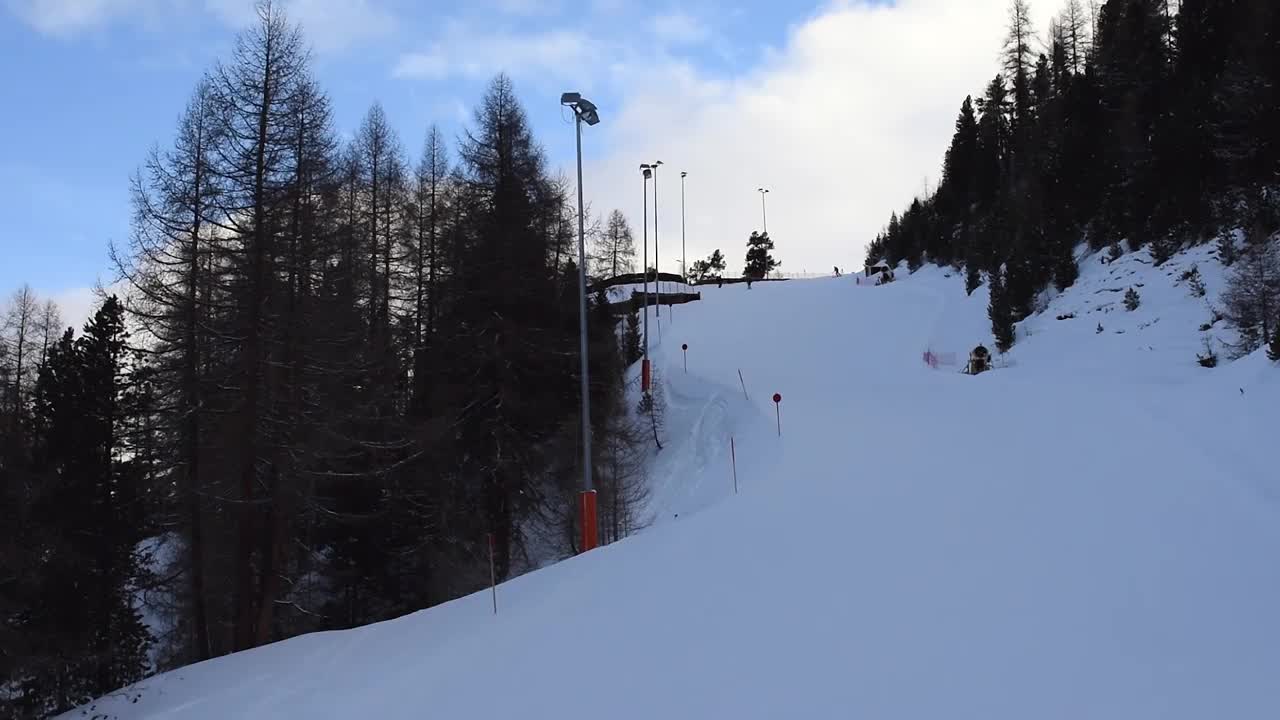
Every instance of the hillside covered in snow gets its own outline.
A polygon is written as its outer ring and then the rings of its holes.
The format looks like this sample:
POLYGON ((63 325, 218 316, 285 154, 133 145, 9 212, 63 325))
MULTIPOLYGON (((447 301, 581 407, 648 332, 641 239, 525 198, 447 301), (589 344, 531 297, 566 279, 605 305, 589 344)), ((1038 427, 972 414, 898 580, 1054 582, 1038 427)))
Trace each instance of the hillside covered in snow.
POLYGON ((1082 256, 1080 279, 1017 326, 1018 342, 993 371, 972 377, 958 372, 971 347, 992 342, 985 285, 967 296, 962 272, 931 265, 879 288, 858 277, 700 288, 703 300, 664 312, 652 352, 665 403, 664 446, 649 459, 651 526, 632 537, 498 585, 496 615, 488 590, 396 620, 348 631, 312 634, 156 676, 64 716, 142 719, 503 717, 726 718, 831 717, 918 718, 1266 718, 1280 716, 1280 620, 1280 489, 1272 435, 1280 419, 1280 372, 1261 352, 1205 369, 1196 356, 1234 339, 1212 316, 1225 271, 1201 248, 1156 266, 1145 253, 1082 256), (1130 287, 1141 297, 1135 310, 1122 302, 1130 287))

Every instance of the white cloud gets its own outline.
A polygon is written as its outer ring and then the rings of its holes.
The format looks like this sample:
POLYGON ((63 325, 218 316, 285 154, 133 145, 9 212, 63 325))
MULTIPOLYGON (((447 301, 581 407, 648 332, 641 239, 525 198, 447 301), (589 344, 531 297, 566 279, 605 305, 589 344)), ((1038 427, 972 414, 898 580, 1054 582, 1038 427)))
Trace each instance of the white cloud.
POLYGON ((392 34, 397 26, 396 18, 390 11, 371 0, 345 0, 339 3, 328 0, 291 0, 286 6, 290 17, 301 24, 308 38, 318 51, 324 52, 341 50, 392 34))
MULTIPOLYGON (((253 22, 255 0, 203 0, 202 4, 190 0, 6 0, 9 10, 39 32, 56 36, 69 37, 120 21, 163 26, 156 18, 176 12, 201 8, 226 26, 238 28, 253 22)), ((335 51, 391 34, 396 28, 395 16, 377 0, 284 0, 282 4, 291 19, 303 26, 309 41, 321 52, 335 51)))
POLYGON ((97 290, 91 287, 69 289, 48 293, 39 293, 40 297, 51 299, 59 308, 63 326, 59 332, 67 327, 73 327, 78 335, 87 321, 100 304, 101 300, 97 290))
MULTIPOLYGON (((397 23, 395 15, 377 0, 284 0, 281 4, 290 20, 301 25, 307 39, 318 52, 335 52, 392 34, 396 29, 397 23)), ((255 0, 205 0, 205 8, 230 27, 241 28, 255 21, 255 0)))
MULTIPOLYGON (((1008 0, 900 0, 892 5, 850 1, 828 5, 794 25, 778 47, 739 48, 756 62, 732 77, 707 72, 676 53, 681 37, 702 51, 713 50, 715 32, 698 26, 696 19, 674 14, 653 20, 645 34, 564 30, 524 33, 479 29, 452 22, 426 50, 400 57, 395 76, 441 80, 456 77, 482 79, 504 69, 521 81, 578 88, 601 104, 602 124, 584 133, 587 197, 598 211, 621 208, 638 228, 641 211, 638 163, 662 159, 665 163, 660 182, 662 266, 673 270, 680 255, 679 171, 687 169, 687 236, 690 261, 720 247, 733 265, 741 262, 747 236, 761 225, 758 186, 768 186, 769 227, 786 270, 819 272, 860 266, 864 249, 894 210, 902 210, 927 182, 934 186, 964 94, 978 94, 998 71, 1008 0), (671 42, 651 42, 664 33, 671 42)), ((1042 31, 1048 15, 1036 18, 1042 31)), ((568 176, 572 158, 563 158, 568 176)))
POLYGON ((107 23, 118 18, 159 3, 155 0, 8 0, 7 5, 14 14, 40 32, 60 36, 69 36, 107 23))
POLYGON ((640 162, 664 159, 661 192, 662 267, 675 269, 680 253, 679 171, 688 170, 688 253, 690 261, 720 247, 733 265, 741 262, 747 236, 761 225, 758 186, 768 186, 768 222, 784 270, 823 272, 860 266, 864 249, 894 209, 901 210, 921 189, 926 175, 935 182, 963 95, 978 92, 996 74, 1007 0, 901 0, 893 6, 846 3, 829 7, 792 29, 782 47, 764 54, 762 64, 731 80, 711 79, 685 63, 668 60, 641 72, 624 65, 611 81, 626 93, 619 107, 601 107, 603 123, 584 136, 587 193, 596 209, 621 208, 638 224, 640 213, 640 162))
POLYGON ((706 40, 710 34, 708 27, 695 17, 681 11, 674 11, 657 15, 651 21, 652 31, 658 41, 673 45, 693 44, 706 40))
POLYGON ((484 78, 501 71, 519 71, 523 74, 552 74, 558 76, 573 68, 594 66, 594 58, 601 57, 601 46, 583 33, 572 30, 557 30, 528 34, 519 34, 501 31, 477 32, 466 24, 454 22, 449 24, 440 38, 425 50, 402 55, 393 70, 393 76, 400 78, 444 79, 451 77, 484 78))

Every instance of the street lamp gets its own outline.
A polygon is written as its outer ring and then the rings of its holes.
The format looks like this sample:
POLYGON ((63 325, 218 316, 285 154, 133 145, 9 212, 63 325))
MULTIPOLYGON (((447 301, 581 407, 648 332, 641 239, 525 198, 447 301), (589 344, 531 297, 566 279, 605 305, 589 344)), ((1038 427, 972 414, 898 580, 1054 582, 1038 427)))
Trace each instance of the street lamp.
POLYGON ((650 367, 648 355, 649 346, 648 327, 648 312, 649 300, 648 277, 648 247, 647 240, 648 218, 647 190, 648 182, 653 176, 653 165, 647 164, 640 164, 643 186, 643 254, 642 265, 643 287, 643 347, 642 370, 642 393, 648 393, 650 388, 650 367))
POLYGON ((682 247, 681 264, 682 276, 686 285, 688 280, 687 273, 686 243, 685 228, 685 179, 688 174, 685 170, 680 173, 681 181, 681 211, 682 247))
POLYGON ((767 235, 767 218, 765 206, 765 195, 770 191, 767 189, 762 187, 757 190, 761 194, 762 208, 762 227, 763 233, 767 235))
POLYGON ((655 293, 658 298, 655 310, 655 316, 660 342, 661 340, 661 323, 660 319, 661 299, 661 289, 659 277, 660 271, 659 239, 658 198, 658 167, 664 164, 660 159, 650 165, 653 171, 654 189, 654 214, 655 246, 654 263, 655 277, 655 293))
POLYGON ((576 92, 562 93, 561 104, 572 108, 575 116, 577 158, 579 251, 580 341, 583 473, 583 490, 580 496, 580 503, 582 527, 582 552, 596 548, 598 542, 598 531, 596 519, 596 496, 592 480, 590 409, 588 365, 588 350, 585 242, 581 128, 584 121, 591 127, 600 122, 596 106, 576 92))

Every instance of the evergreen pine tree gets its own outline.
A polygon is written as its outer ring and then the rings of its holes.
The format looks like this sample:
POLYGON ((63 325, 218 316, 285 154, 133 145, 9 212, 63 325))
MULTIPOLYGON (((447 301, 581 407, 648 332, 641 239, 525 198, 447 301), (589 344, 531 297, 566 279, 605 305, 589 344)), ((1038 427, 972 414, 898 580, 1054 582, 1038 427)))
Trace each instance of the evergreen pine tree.
POLYGON ((1061 240, 1054 245, 1055 249, 1053 271, 1054 283, 1059 291, 1064 291, 1075 283, 1079 275, 1079 267, 1075 259, 1070 242, 1065 240, 1061 240))
POLYGON ((628 312, 623 339, 624 355, 627 364, 635 363, 642 358, 642 342, 640 317, 638 312, 628 312))
POLYGON ((84 335, 74 341, 70 330, 51 348, 37 380, 32 421, 34 473, 41 481, 31 520, 50 543, 46 557, 39 568, 26 629, 37 638, 21 685, 22 705, 37 715, 62 711, 142 678, 147 667, 146 650, 150 638, 133 603, 131 588, 140 574, 136 545, 142 540, 143 516, 141 477, 126 450, 124 403, 131 381, 127 363, 123 308, 114 296, 108 298, 86 325, 84 335))
POLYGON ((965 267, 966 271, 965 280, 965 289, 967 295, 971 295, 982 283, 980 262, 974 254, 970 254, 966 259, 965 267))
POLYGON ((1131 312, 1136 310, 1140 306, 1141 302, 1140 296, 1136 290, 1137 289, 1131 287, 1127 289, 1123 299, 1125 309, 1131 312))
POLYGON ((707 259, 707 264, 708 276, 716 280, 721 277, 727 266, 725 259, 721 251, 717 247, 707 259))
POLYGON ((988 315, 992 325, 992 330, 997 349, 1003 353, 1008 351, 1013 345, 1015 341, 1015 332, 1013 314, 1003 274, 997 271, 991 274, 989 281, 990 297, 988 315))
POLYGON ((781 264, 773 258, 771 252, 774 248, 774 243, 767 233, 758 233, 753 231, 747 242, 748 248, 743 273, 744 277, 756 279, 764 278, 777 267, 781 264))

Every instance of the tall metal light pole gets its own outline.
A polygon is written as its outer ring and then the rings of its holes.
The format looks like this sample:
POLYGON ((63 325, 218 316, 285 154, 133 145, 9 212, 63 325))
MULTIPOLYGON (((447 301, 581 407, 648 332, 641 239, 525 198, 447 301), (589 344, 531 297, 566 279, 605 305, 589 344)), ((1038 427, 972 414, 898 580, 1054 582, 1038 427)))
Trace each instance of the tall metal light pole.
POLYGON ((648 354, 649 347, 648 322, 649 293, 648 286, 648 245, 647 240, 648 218, 647 188, 649 179, 653 176, 653 167, 648 164, 640 164, 644 192, 643 219, 643 257, 642 261, 643 291, 643 348, 642 371, 642 393, 649 393, 651 371, 648 354))
POLYGON ((660 271, 659 238, 658 199, 658 167, 664 164, 660 159, 652 164, 654 175, 654 221, 655 239, 654 254, 655 286, 658 299, 655 309, 655 319, 657 323, 659 338, 661 342, 661 286, 659 277, 660 271))
POLYGON ((577 160, 579 245, 579 277, 581 408, 583 467, 583 489, 581 497, 582 545, 583 552, 593 549, 598 545, 598 528, 596 518, 596 497, 592 479, 590 408, 588 363, 587 299, 586 282, 584 206, 583 189, 581 126, 584 121, 592 127, 600 121, 596 106, 576 92, 562 94, 561 103, 573 109, 575 117, 577 160))
POLYGON ((686 244, 685 225, 685 179, 688 174, 685 170, 680 173, 681 181, 681 218, 682 240, 682 247, 681 264, 682 276, 686 285, 688 280, 687 271, 686 244))
POLYGON ((770 191, 767 189, 762 187, 757 189, 761 196, 762 208, 762 230, 764 234, 767 234, 767 217, 765 205, 765 195, 770 191))

